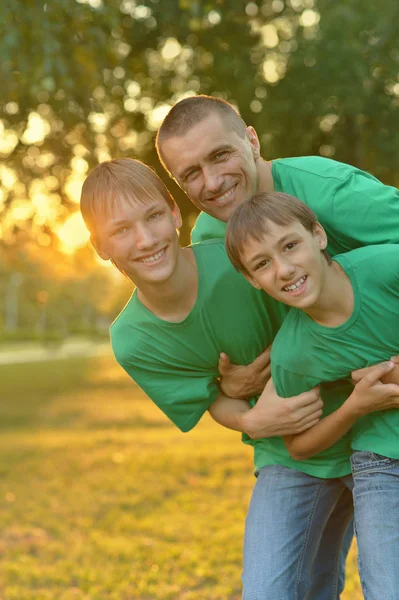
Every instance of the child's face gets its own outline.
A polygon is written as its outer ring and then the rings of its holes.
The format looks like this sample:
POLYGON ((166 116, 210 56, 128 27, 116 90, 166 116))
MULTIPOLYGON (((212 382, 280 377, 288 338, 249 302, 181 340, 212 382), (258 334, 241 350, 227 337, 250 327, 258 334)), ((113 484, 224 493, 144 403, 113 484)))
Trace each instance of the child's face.
POLYGON ((165 282, 173 273, 177 263, 179 250, 179 241, 176 229, 181 225, 180 213, 176 207, 172 209, 161 195, 154 199, 149 199, 145 202, 137 202, 133 199, 123 199, 118 202, 118 209, 108 215, 98 215, 96 219, 96 238, 93 242, 99 255, 105 260, 112 259, 117 267, 129 277, 139 289, 143 284, 153 284, 165 282))
POLYGON ((325 232, 321 225, 317 224, 313 233, 307 230, 298 222, 293 222, 287 225, 281 226, 268 221, 266 226, 270 232, 260 242, 249 237, 241 255, 241 259, 249 275, 248 279, 254 286, 264 290, 272 297, 288 305, 305 310, 317 304, 323 287, 328 264, 321 250, 326 248, 327 240, 325 232))

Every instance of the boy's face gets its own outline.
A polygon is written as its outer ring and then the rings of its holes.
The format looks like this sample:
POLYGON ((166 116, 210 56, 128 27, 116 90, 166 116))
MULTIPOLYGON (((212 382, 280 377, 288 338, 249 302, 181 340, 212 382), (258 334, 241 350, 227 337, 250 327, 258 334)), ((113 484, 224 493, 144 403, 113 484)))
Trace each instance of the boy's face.
POLYGON ((112 259, 118 269, 126 274, 136 285, 139 289, 144 284, 153 284, 162 283, 168 280, 175 270, 180 249, 176 228, 180 227, 181 223, 180 213, 177 207, 171 208, 163 197, 159 196, 155 199, 149 199, 144 202, 137 202, 133 199, 123 199, 118 202, 118 208, 111 215, 96 216, 96 238, 92 241, 99 255, 105 260, 112 259))
POLYGON ((248 128, 245 137, 241 137, 227 119, 223 119, 216 113, 212 113, 183 135, 168 138, 162 143, 161 150, 168 168, 179 185, 198 208, 226 223, 234 209, 257 191, 257 171, 256 160, 259 156, 259 143, 256 134, 252 128, 248 128))
POLYGON ((328 266, 326 259, 321 250, 325 249, 327 244, 327 238, 324 230, 318 222, 313 232, 306 230, 300 222, 294 222, 283 226, 267 221, 267 229, 271 232, 260 242, 248 237, 241 255, 241 259, 248 273, 247 277, 254 286, 264 290, 272 297, 288 305, 305 310, 316 305, 322 292, 328 266))

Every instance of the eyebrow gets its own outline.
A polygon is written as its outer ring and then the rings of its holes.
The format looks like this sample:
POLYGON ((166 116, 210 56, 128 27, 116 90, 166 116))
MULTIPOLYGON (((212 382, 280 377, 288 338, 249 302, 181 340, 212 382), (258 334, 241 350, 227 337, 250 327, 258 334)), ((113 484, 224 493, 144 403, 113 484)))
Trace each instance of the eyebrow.
MULTIPOLYGON (((216 154, 220 152, 225 150, 229 150, 232 146, 228 144, 224 144, 222 145, 217 147, 213 149, 206 155, 205 160, 207 161, 211 159, 216 154)), ((183 170, 181 174, 178 175, 178 178, 183 181, 190 171, 194 169, 199 168, 200 165, 197 163, 195 164, 190 165, 185 169, 183 170)))

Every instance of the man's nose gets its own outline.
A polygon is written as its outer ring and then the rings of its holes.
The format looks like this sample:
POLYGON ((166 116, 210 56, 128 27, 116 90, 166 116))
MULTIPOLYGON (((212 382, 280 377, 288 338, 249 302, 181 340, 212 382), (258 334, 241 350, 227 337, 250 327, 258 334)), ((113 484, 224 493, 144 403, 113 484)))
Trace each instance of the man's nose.
POLYGON ((223 184, 223 179, 214 167, 208 167, 204 168, 204 175, 205 185, 207 190, 213 193, 217 193, 222 190, 223 184))

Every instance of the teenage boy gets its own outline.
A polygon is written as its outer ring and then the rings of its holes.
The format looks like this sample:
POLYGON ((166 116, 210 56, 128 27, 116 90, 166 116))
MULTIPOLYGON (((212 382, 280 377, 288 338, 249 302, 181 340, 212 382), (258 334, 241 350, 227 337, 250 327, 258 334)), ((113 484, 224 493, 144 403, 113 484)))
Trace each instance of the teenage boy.
MULTIPOLYGON (((227 225, 226 248, 233 265, 257 288, 266 291, 271 297, 292 307, 273 343, 271 356, 272 376, 277 392, 282 396, 291 396, 319 385, 326 409, 336 409, 305 433, 284 438, 292 457, 318 460, 327 448, 334 448, 337 440, 348 440, 351 426, 352 466, 354 480, 355 523, 359 552, 359 569, 365 599, 399 598, 399 576, 396 566, 399 549, 399 410, 368 413, 367 407, 359 405, 359 396, 352 395, 351 372, 387 359, 399 349, 399 246, 390 244, 365 247, 331 258, 328 253, 327 235, 314 213, 298 199, 282 193, 257 194, 236 209, 227 225)), ((399 383, 399 374, 392 370, 384 379, 399 383)), ((399 386, 391 384, 392 393, 397 394, 399 386)))

